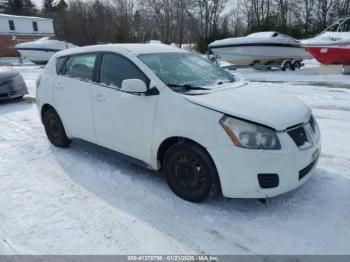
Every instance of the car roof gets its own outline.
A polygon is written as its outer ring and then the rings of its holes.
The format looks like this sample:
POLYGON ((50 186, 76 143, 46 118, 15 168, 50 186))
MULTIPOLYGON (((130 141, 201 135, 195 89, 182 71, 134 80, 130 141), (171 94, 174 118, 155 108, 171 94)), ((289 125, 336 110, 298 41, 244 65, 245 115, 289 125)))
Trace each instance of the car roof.
POLYGON ((116 52, 121 51, 126 51, 134 55, 146 54, 157 53, 189 53, 182 49, 168 45, 162 44, 107 44, 105 45, 98 45, 82 47, 73 48, 62 51, 58 53, 58 56, 67 55, 72 55, 87 52, 112 51, 116 52))

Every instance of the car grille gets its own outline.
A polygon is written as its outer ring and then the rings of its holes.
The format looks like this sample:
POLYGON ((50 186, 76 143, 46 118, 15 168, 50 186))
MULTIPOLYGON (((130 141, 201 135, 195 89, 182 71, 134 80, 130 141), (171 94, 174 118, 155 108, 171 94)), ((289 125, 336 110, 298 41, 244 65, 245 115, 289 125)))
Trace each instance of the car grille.
POLYGON ((297 146, 297 147, 301 148, 309 146, 312 146, 317 138, 315 137, 316 135, 316 124, 315 120, 312 116, 310 120, 308 123, 294 127, 289 128, 287 131, 288 134, 292 139, 297 146))
POLYGON ((308 142, 309 142, 308 137, 306 133, 306 131, 304 127, 302 126, 303 127, 299 127, 290 131, 288 131, 288 133, 298 147, 302 147, 303 146, 308 142))

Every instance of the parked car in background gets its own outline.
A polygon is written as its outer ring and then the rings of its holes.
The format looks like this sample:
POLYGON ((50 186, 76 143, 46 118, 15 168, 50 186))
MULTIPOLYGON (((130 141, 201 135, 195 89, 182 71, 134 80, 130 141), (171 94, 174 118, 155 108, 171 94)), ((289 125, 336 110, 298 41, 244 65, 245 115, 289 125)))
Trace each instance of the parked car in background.
POLYGON ((309 107, 299 100, 263 87, 255 88, 236 80, 233 75, 195 54, 170 46, 158 44, 126 44, 124 45, 106 45, 85 47, 62 51, 52 57, 37 84, 37 106, 49 140, 57 147, 68 147, 74 138, 82 139, 118 152, 145 166, 163 172, 170 187, 178 196, 188 201, 199 202, 207 198, 216 190, 220 189, 224 196, 231 198, 270 198, 297 188, 310 178, 317 164, 321 150, 320 131, 309 107))
POLYGON ((12 68, 10 67, 4 66, 0 66, 0 100, 7 99, 21 98, 28 93, 27 87, 23 78, 19 73, 12 68))

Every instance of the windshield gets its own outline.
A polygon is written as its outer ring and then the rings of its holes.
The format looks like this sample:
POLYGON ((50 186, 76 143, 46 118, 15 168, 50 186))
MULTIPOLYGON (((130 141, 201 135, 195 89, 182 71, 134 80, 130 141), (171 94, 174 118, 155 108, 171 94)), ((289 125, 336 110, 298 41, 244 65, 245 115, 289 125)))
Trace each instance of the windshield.
POLYGON ((177 89, 176 87, 186 86, 201 87, 217 86, 221 84, 235 82, 235 77, 223 69, 202 58, 195 54, 189 53, 158 53, 156 54, 147 54, 139 55, 139 59, 143 61, 163 82, 173 89, 177 89))

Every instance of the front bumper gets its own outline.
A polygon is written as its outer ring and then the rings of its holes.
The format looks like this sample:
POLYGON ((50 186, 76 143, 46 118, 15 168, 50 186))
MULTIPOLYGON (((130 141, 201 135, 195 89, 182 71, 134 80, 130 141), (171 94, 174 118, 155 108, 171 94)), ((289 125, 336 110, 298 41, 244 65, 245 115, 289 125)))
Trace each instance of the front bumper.
POLYGON ((28 90, 25 84, 23 84, 19 86, 15 86, 11 84, 11 82, 7 84, 5 83, 1 85, 0 86, 0 100, 12 99, 16 98, 21 97, 28 94, 28 90))
POLYGON ((283 133, 278 135, 282 146, 282 150, 276 151, 250 150, 231 146, 220 148, 212 148, 208 150, 216 165, 219 175, 222 191, 224 196, 230 198, 270 198, 288 192, 297 188, 306 182, 312 175, 316 167, 321 151, 321 138, 312 147, 303 150, 299 149, 287 133, 283 133), (277 187, 272 188, 262 188, 258 176, 271 175, 278 175, 279 179, 277 187))

